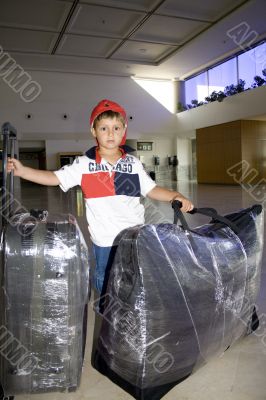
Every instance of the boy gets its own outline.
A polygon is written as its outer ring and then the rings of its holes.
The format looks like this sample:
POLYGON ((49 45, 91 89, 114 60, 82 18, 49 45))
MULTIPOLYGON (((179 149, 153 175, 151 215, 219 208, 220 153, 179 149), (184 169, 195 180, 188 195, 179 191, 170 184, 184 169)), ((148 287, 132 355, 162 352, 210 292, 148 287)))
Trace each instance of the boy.
POLYGON ((106 275, 107 266, 110 266, 116 247, 114 241, 116 237, 123 229, 144 223, 144 207, 140 202, 140 195, 147 196, 152 199, 171 202, 175 199, 182 202, 182 211, 187 212, 193 210, 193 204, 180 193, 160 187, 148 176, 139 160, 135 157, 129 154, 130 148, 125 145, 127 125, 126 111, 118 104, 109 100, 101 100, 93 110, 90 119, 91 131, 98 145, 90 149, 84 155, 77 158, 72 165, 65 166, 57 171, 42 171, 23 166, 20 161, 12 158, 8 162, 8 171, 14 170, 14 175, 36 183, 53 186, 59 185, 64 192, 77 185, 81 185, 86 205, 86 215, 96 260, 96 268, 94 282, 96 290, 101 293, 106 275))

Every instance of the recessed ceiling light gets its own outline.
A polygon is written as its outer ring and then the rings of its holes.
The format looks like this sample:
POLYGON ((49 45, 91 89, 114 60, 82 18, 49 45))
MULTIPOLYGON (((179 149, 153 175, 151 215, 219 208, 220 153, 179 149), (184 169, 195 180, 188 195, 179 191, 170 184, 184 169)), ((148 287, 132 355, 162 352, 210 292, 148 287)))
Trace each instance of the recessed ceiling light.
POLYGON ((139 49, 139 52, 144 53, 148 52, 147 51, 147 50, 148 49, 143 48, 139 49))

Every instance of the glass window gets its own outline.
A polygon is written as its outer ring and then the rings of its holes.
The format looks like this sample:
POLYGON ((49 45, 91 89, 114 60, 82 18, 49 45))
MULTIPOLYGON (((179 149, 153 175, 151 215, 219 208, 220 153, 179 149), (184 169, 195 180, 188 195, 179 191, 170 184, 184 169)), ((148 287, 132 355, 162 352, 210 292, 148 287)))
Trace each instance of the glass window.
POLYGON ((258 75, 262 77, 262 70, 266 68, 266 43, 263 43, 255 48, 254 50, 255 54, 256 71, 256 75, 258 75))
POLYGON ((223 91, 225 87, 231 84, 236 84, 237 82, 237 67, 236 58, 233 58, 213 68, 208 71, 209 75, 209 94, 210 94, 214 91, 223 91))
POLYGON ((251 50, 245 52, 238 56, 239 72, 239 78, 244 80, 246 83, 245 88, 248 88, 252 86, 254 76, 256 75, 256 70, 255 53, 255 49, 251 49, 251 50))
POLYGON ((237 57, 235 57, 193 78, 189 79, 185 82, 185 86, 186 104, 191 104, 191 101, 195 99, 199 101, 204 101, 206 97, 210 95, 214 91, 223 91, 226 86, 233 84, 237 84, 237 80, 241 79, 245 81, 245 89, 250 88, 254 80, 254 76, 258 75, 264 78, 262 70, 266 69, 266 42, 256 47, 243 53, 237 57), (237 60, 238 62, 238 77, 237 74, 237 60))
POLYGON ((266 43, 263 43, 255 48, 245 52, 238 57, 239 67, 239 77, 246 81, 246 88, 251 86, 254 81, 254 77, 257 75, 263 77, 262 70, 266 68, 266 43))
POLYGON ((205 97, 208 96, 208 89, 207 72, 203 72, 205 73, 200 74, 193 78, 189 79, 185 82, 185 88, 186 104, 191 104, 191 101, 195 99, 199 101, 204 101, 205 97))

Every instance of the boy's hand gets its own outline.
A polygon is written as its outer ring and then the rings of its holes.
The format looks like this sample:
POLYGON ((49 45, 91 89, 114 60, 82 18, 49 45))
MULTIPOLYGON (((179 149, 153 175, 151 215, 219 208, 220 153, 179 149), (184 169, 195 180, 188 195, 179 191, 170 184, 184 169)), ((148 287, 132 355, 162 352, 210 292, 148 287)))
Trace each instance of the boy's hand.
POLYGON ((194 206, 190 200, 184 197, 180 196, 176 196, 172 201, 177 200, 181 202, 182 204, 182 206, 181 211, 184 212, 188 212, 193 210, 194 206))
POLYGON ((22 163, 18 160, 14 158, 8 158, 7 165, 7 171, 9 174, 12 170, 13 171, 15 176, 21 177, 22 176, 24 167, 22 163))

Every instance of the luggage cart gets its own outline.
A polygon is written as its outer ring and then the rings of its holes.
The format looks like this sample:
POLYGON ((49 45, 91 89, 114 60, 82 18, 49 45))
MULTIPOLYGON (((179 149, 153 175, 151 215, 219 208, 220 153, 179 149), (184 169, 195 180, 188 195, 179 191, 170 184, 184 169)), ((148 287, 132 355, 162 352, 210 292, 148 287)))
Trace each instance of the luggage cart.
POLYGON ((23 393, 27 394, 57 391, 75 391, 80 383, 86 338, 87 318, 87 305, 89 298, 89 271, 88 250, 82 234, 74 217, 69 214, 52 215, 45 210, 17 211, 12 210, 14 203, 18 208, 18 201, 14 199, 14 189, 13 174, 7 175, 7 158, 9 153, 14 158, 14 143, 16 139, 16 131, 8 122, 2 126, 3 144, 3 182, 1 191, 2 199, 1 261, 0 272, 0 380, 1 384, 0 399, 23 393))

